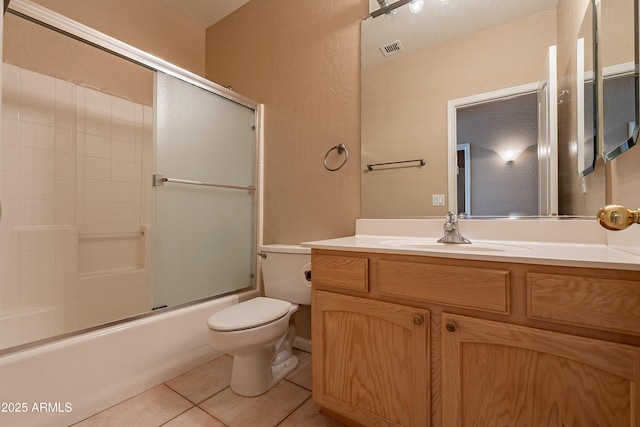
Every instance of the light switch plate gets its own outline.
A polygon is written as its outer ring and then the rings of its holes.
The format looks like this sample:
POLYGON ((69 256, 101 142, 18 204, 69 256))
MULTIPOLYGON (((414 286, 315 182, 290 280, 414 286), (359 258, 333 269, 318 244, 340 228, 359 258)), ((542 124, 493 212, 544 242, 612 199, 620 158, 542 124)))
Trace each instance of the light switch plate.
POLYGON ((445 202, 445 198, 444 194, 432 194, 433 207, 434 206, 444 206, 445 202))

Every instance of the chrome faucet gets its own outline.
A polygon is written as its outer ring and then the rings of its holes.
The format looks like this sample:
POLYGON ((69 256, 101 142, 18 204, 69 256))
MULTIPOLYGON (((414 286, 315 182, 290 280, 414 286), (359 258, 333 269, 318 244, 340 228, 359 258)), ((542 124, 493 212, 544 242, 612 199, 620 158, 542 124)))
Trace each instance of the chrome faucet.
POLYGON ((444 226, 444 236, 437 241, 439 243, 469 244, 472 242, 461 235, 458 226, 458 215, 450 210, 447 214, 444 226))

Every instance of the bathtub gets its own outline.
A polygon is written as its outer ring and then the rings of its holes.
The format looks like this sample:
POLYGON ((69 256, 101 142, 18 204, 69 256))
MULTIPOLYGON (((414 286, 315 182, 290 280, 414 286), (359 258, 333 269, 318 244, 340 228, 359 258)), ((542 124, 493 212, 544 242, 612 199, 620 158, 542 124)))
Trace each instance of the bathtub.
POLYGON ((257 290, 243 294, 227 296, 178 309, 118 324, 0 357, 0 425, 23 426, 68 426, 181 374, 218 356, 209 346, 207 320, 214 312, 242 300, 257 296, 257 290))

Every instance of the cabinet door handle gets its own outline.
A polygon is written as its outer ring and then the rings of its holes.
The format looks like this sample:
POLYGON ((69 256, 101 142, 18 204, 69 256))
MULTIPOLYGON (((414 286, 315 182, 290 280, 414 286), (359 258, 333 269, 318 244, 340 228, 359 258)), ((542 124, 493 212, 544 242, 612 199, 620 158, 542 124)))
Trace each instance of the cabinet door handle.
POLYGON ((445 327, 446 327, 447 331, 451 332, 455 332, 457 329, 457 325, 453 322, 448 322, 445 327))
POLYGON ((414 323, 414 324, 419 325, 423 324, 424 320, 424 318, 420 315, 415 315, 413 319, 414 323))

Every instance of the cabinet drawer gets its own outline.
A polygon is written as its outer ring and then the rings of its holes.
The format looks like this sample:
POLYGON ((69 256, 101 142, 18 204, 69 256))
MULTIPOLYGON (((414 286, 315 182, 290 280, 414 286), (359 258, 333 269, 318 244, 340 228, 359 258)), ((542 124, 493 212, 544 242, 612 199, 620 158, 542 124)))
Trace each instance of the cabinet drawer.
POLYGON ((329 286, 335 288, 346 289, 355 291, 368 292, 369 288, 368 283, 368 258, 363 257, 338 256, 322 254, 312 254, 312 282, 314 286, 329 286))
POLYGON ((428 302, 506 314, 510 314, 510 278, 509 271, 480 268, 474 268, 411 262, 384 260, 380 260, 377 265, 378 279, 378 288, 381 295, 406 298, 428 302))
POLYGON ((565 275, 537 273, 527 273, 527 314, 529 318, 556 322, 599 329, 640 335, 640 282, 612 279, 565 275))

